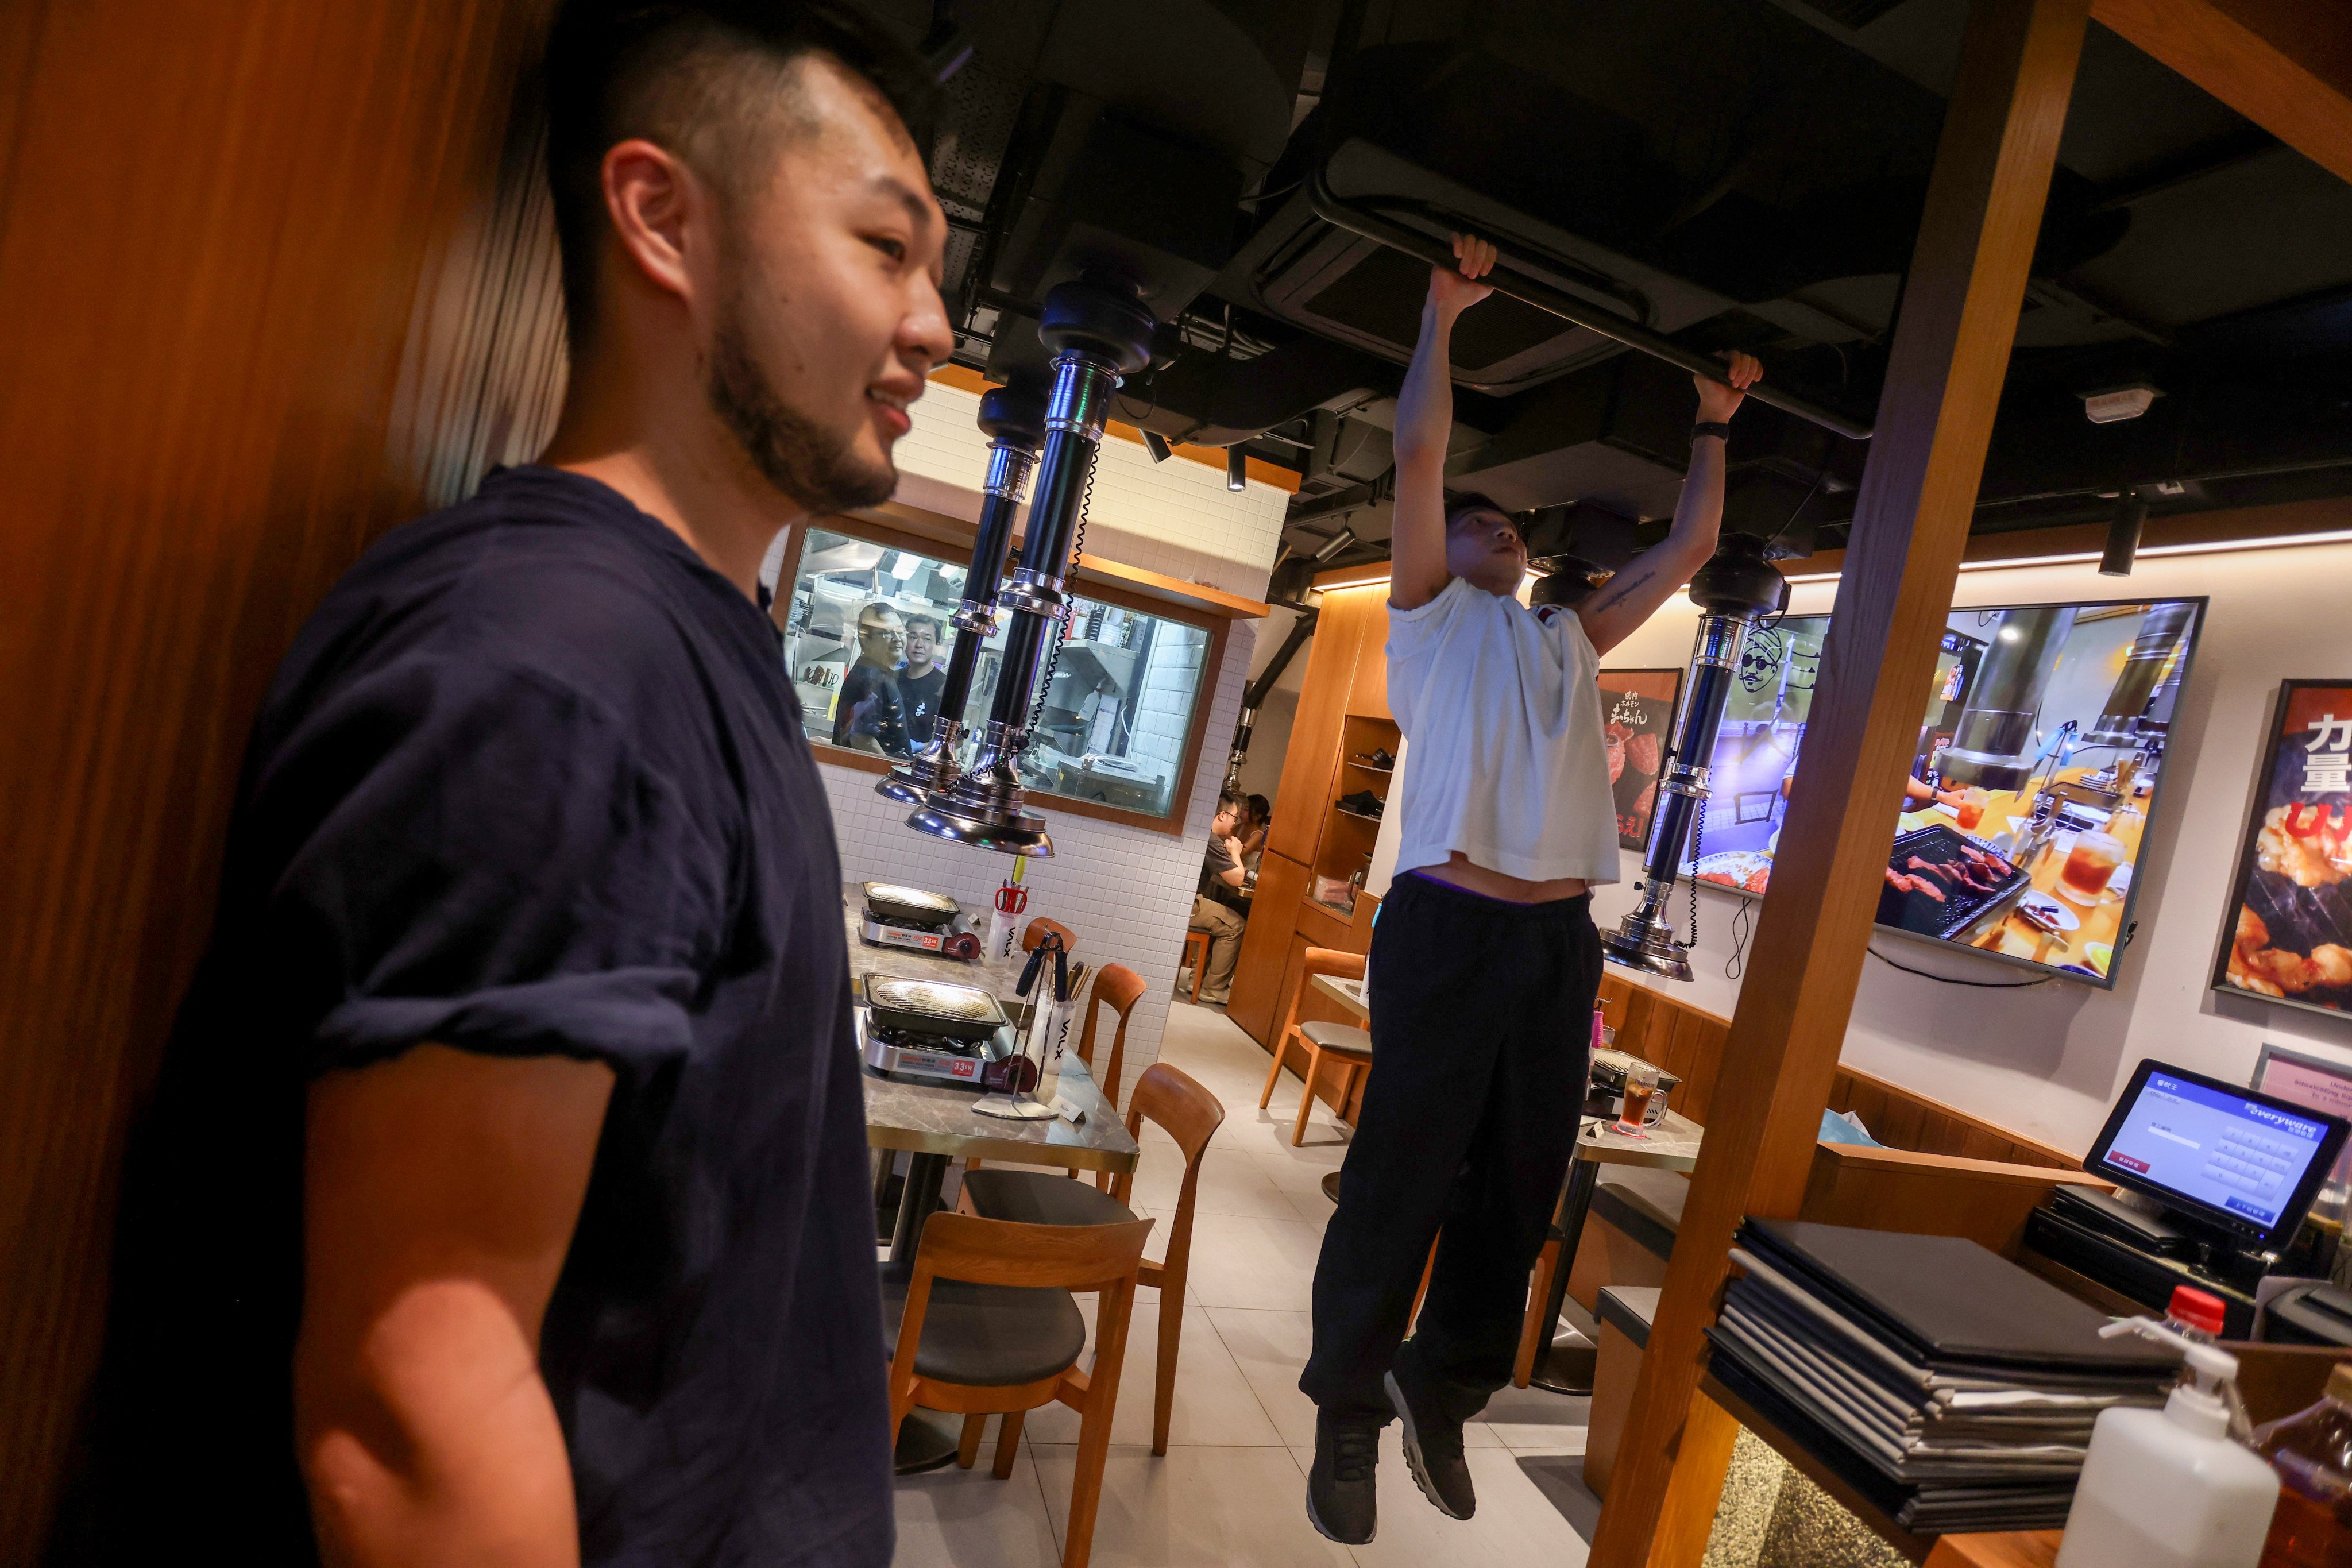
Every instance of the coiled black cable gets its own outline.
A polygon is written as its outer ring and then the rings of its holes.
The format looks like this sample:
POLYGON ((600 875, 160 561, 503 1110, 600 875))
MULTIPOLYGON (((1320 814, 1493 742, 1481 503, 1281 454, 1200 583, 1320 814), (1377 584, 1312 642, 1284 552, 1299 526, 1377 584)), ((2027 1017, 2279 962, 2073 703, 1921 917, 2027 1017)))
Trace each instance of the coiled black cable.
MULTIPOLYGON (((1066 640, 1075 605, 1066 594, 1056 621, 1056 630, 1027 721, 1027 729, 1034 734, 1041 721, 1063 646, 1066 640)), ((1075 580, 1085 541, 1096 477, 1096 454, 1090 452, 1066 584, 1075 580)))

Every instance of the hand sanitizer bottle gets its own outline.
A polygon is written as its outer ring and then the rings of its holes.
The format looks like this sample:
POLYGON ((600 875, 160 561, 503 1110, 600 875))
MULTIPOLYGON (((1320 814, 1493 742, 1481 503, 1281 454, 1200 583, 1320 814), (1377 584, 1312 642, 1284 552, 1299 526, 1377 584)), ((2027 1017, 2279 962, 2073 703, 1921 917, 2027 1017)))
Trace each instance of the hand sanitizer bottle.
POLYGON ((2266 1463, 2230 1436, 2237 1358, 2145 1319, 2110 1325, 2104 1332, 2135 1331, 2174 1343, 2184 1352, 2184 1373, 2162 1411, 2111 1407, 2096 1419, 2055 1568, 2255 1568, 2279 1494, 2278 1479, 2266 1463))

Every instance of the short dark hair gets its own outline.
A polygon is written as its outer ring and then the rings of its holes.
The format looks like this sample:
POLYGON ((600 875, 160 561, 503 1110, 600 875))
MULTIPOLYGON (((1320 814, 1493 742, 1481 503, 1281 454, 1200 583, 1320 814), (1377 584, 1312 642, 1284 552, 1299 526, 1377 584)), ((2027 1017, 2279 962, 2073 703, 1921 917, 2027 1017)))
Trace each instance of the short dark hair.
POLYGON ((939 85, 918 54, 870 17, 824 0, 566 0, 551 33, 543 75, 548 120, 547 164, 562 258, 565 311, 572 352, 577 353, 593 332, 596 268, 606 222, 600 172, 605 152, 621 141, 640 135, 672 151, 723 189, 730 189, 753 117, 762 110, 796 109, 794 67, 807 56, 827 56, 866 82, 891 109, 927 159, 939 85), (699 134, 716 125, 719 136, 699 134))
POLYGON ((888 601, 877 599, 869 602, 861 607, 858 613, 858 624, 863 625, 870 616, 877 617, 887 616, 895 618, 901 617, 901 612, 888 601))
POLYGON ((928 626, 936 641, 943 628, 941 621, 929 614, 919 613, 905 618, 903 626, 910 634, 918 626, 928 626))
POLYGON ((1471 490, 1448 489, 1444 494, 1444 518, 1447 528, 1451 529, 1462 514, 1475 510, 1492 510, 1512 519, 1517 527, 1516 518, 1507 510, 1483 493, 1471 490))
POLYGON ((1244 803, 1240 795, 1231 791, 1221 791, 1217 803, 1216 813, 1221 814, 1230 810, 1238 814, 1244 803))

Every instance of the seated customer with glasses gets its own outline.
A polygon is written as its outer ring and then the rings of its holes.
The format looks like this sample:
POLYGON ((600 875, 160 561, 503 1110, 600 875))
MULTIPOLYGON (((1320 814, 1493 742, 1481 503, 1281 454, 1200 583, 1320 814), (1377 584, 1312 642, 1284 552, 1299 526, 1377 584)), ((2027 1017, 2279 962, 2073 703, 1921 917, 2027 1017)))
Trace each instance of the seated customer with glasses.
POLYGON ((1210 948, 1196 1000, 1219 1006, 1227 1004, 1248 907, 1242 891, 1247 881, 1241 841, 1235 837, 1242 804, 1233 794, 1221 795, 1211 829, 1189 929, 1210 935, 1210 948))

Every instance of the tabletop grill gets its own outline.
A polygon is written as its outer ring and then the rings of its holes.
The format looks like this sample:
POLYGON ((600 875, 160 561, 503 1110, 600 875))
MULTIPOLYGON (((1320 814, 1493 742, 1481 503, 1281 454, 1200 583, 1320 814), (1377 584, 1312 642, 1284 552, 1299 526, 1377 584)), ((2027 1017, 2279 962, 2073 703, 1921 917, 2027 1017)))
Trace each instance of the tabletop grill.
POLYGON ((983 946, 979 934, 970 929, 960 904, 950 897, 900 885, 868 882, 862 884, 864 917, 859 929, 862 939, 876 945, 901 947, 968 962, 979 960, 983 946))
POLYGON ((854 1013, 859 1056, 873 1070, 977 1091, 1003 1089, 1007 1061, 1027 1062, 1017 1055, 1017 1032, 995 996, 977 989, 927 981, 870 976, 864 984, 854 1013))

